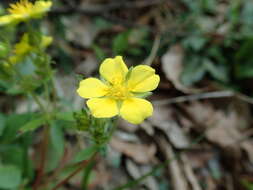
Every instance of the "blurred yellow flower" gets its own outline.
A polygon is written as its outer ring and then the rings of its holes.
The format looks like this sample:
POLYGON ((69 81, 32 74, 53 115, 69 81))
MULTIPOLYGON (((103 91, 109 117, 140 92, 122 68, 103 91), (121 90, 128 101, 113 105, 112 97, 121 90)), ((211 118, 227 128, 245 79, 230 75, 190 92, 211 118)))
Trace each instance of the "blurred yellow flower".
POLYGON ((145 65, 139 65, 129 70, 125 64, 121 56, 117 56, 114 58, 109 58, 105 59, 101 65, 99 71, 100 75, 106 80, 102 81, 95 78, 88 78, 84 80, 80 81, 79 87, 76 92, 83 98, 88 98, 87 105, 90 110, 92 115, 97 118, 109 118, 114 116, 119 115, 123 118, 131 123, 135 124, 139 124, 146 118, 152 115, 153 111, 152 104, 148 101, 142 98, 139 98, 138 95, 154 90, 158 85, 160 78, 156 73, 155 75, 155 70, 149 66, 145 65))
POLYGON ((27 33, 25 33, 22 37, 20 41, 16 45, 15 43, 14 50, 14 55, 9 57, 10 62, 13 64, 17 63, 20 60, 28 53, 31 51, 32 47, 29 43, 29 37, 27 33))
POLYGON ((52 43, 53 39, 51 36, 44 36, 46 35, 42 36, 41 46, 42 48, 46 48, 48 46, 52 43))
MULTIPOLYGON (((15 43, 14 50, 14 55, 9 57, 9 61, 13 64, 15 64, 24 58, 24 56, 25 56, 33 50, 36 50, 38 47, 32 46, 29 41, 29 37, 28 33, 25 33, 22 37, 20 41, 16 45, 15 43)), ((41 43, 39 47, 42 48, 45 48, 51 44, 53 39, 51 38, 53 37, 49 36, 43 35, 41 39, 41 43)))
POLYGON ((40 0, 35 2, 34 4, 30 2, 28 1, 30 0, 19 0, 21 1, 14 4, 10 4, 10 8, 8 8, 9 15, 0 16, 0 26, 9 24, 16 23, 30 19, 35 18, 39 18, 43 16, 43 14, 50 10, 51 5, 52 7, 52 2, 50 1, 44 1, 40 0))

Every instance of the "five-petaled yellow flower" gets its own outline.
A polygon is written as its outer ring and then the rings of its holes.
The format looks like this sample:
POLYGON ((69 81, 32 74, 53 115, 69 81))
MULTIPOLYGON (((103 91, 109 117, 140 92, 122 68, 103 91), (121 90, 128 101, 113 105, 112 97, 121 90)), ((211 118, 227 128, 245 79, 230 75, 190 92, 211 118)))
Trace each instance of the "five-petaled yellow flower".
POLYGON ((79 87, 76 92, 83 98, 89 98, 87 105, 90 110, 92 115, 97 118, 109 118, 114 116, 119 115, 123 118, 131 123, 135 124, 139 124, 146 118, 152 115, 153 111, 152 104, 148 101, 138 96, 139 95, 153 90, 157 87, 160 80, 159 76, 155 74, 155 70, 149 66, 145 65, 139 65, 129 70, 125 64, 121 56, 117 56, 114 58, 108 58, 104 60, 100 67, 99 71, 101 76, 105 80, 99 80, 95 78, 88 78, 84 80, 80 81, 79 87))
POLYGON ((22 21, 25 21, 29 19, 38 18, 42 17, 45 12, 49 11, 51 6, 52 6, 52 2, 50 1, 44 1, 40 0, 35 2, 34 4, 30 2, 28 1, 30 0, 19 0, 21 1, 14 4, 11 4, 9 9, 8 7, 8 10, 9 14, 2 16, 0 16, 0 26, 3 25, 14 24, 18 23, 22 21))

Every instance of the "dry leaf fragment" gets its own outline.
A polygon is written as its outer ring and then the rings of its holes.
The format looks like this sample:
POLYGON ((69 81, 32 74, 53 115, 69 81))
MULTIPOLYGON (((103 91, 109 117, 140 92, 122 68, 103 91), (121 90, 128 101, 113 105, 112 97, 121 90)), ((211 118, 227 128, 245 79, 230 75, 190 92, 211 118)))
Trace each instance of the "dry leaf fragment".
POLYGON ((252 163, 253 163, 253 148, 252 150, 253 145, 252 141, 248 140, 243 140, 246 136, 238 129, 245 128, 240 126, 248 123, 244 121, 247 120, 247 116, 245 114, 241 114, 233 109, 228 111, 228 113, 224 113, 223 111, 219 110, 215 110, 210 104, 204 103, 195 102, 185 108, 188 110, 188 111, 199 124, 206 127, 206 137, 212 142, 219 145, 223 148, 228 148, 228 147, 236 149, 240 148, 246 151, 252 163))
MULTIPOLYGON (((127 171, 129 172, 130 176, 134 178, 135 179, 137 179, 144 175, 149 171, 151 170, 151 167, 149 166, 139 166, 129 159, 127 159, 126 164, 127 171)), ((153 190, 159 190, 159 187, 157 182, 153 176, 150 176, 144 180, 141 184, 145 185, 148 189, 153 190)))
POLYGON ((186 93, 191 93, 198 92, 198 90, 197 89, 189 88, 184 85, 180 82, 180 77, 183 70, 183 64, 184 52, 182 47, 178 44, 177 44, 173 46, 161 57, 162 68, 168 80, 170 80, 178 90, 180 90, 186 93))
POLYGON ((181 168, 180 165, 179 161, 175 159, 175 155, 172 148, 168 142, 163 138, 159 138, 159 144, 167 159, 171 161, 168 166, 169 171, 171 174, 173 189, 178 190, 188 190, 188 188, 187 183, 181 168))
POLYGON ((189 163, 189 159, 188 159, 186 154, 182 154, 182 160, 184 164, 184 171, 187 178, 191 185, 193 190, 201 190, 201 188, 195 175, 193 171, 193 169, 190 162, 189 163))
POLYGON ((113 148, 120 152, 121 152, 130 157, 135 161, 138 163, 143 164, 145 164, 155 161, 156 146, 154 144, 148 145, 132 143, 126 142, 119 139, 120 138, 113 137, 110 142, 110 144, 112 147, 113 148))
POLYGON ((68 40, 74 42, 85 47, 90 47, 99 31, 98 30, 95 25, 90 22, 90 20, 83 16, 74 16, 76 17, 72 17, 64 18, 63 21, 66 27, 67 28, 71 28, 71 30, 66 30, 67 41, 68 40))
POLYGON ((149 118, 149 121, 158 128, 164 132, 171 142, 176 148, 187 148, 189 145, 189 141, 187 137, 184 133, 182 129, 177 122, 173 120, 171 115, 172 113, 170 109, 166 106, 161 106, 155 105, 154 108, 153 116, 149 118))

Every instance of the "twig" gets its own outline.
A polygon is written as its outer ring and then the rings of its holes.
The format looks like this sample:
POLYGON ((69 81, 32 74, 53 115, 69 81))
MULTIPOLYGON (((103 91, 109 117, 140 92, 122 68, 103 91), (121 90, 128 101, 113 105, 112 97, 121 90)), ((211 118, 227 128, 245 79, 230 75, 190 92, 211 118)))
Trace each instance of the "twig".
POLYGON ((235 93, 231 91, 218 91, 214 92, 209 92, 197 94, 182 96, 177 97, 164 100, 155 100, 152 102, 156 105, 163 105, 167 104, 180 103, 188 101, 193 101, 195 100, 217 98, 231 97, 235 95, 235 93))
POLYGON ((73 172, 68 176, 56 185, 52 190, 56 190, 60 187, 66 183, 73 177, 85 168, 90 161, 94 160, 97 154, 97 152, 88 160, 83 160, 79 167, 73 172))
POLYGON ((241 100, 250 104, 253 104, 253 98, 250 97, 243 94, 231 91, 215 91, 213 92, 209 92, 197 94, 182 96, 177 97, 164 100, 155 100, 152 102, 156 105, 164 105, 169 104, 180 103, 190 101, 192 101, 204 99, 209 99, 222 98, 235 97, 241 100))
POLYGON ((151 65, 157 54, 160 44, 161 37, 160 35, 156 35, 151 51, 150 55, 145 60, 143 64, 151 66, 151 65))

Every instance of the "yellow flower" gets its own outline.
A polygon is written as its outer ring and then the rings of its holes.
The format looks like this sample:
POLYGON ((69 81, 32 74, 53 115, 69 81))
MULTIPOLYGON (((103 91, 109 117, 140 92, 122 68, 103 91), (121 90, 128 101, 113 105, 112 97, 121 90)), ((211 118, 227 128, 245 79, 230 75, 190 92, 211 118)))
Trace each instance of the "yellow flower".
POLYGON ((34 18, 38 18, 42 17, 45 12, 49 11, 51 6, 52 6, 52 2, 50 1, 44 1, 40 0, 35 2, 34 4, 30 2, 27 0, 19 0, 21 1, 14 4, 11 4, 9 9, 8 7, 8 10, 9 14, 0 17, 0 25, 5 25, 13 23, 17 23, 23 21, 34 18))
POLYGON ((10 62, 13 64, 17 63, 19 61, 28 53, 32 50, 32 46, 29 43, 29 37, 27 33, 25 33, 22 37, 20 43, 19 41, 16 45, 15 43, 14 50, 14 55, 9 58, 10 62))
POLYGON ((42 48, 46 48, 47 47, 52 43, 53 39, 51 36, 42 36, 41 45, 42 48))
MULTIPOLYGON (((15 64, 20 61, 29 53, 33 50, 34 50, 38 47, 32 46, 29 42, 29 35, 30 34, 26 33, 22 36, 21 41, 16 44, 15 43, 14 50, 14 55, 9 57, 9 61, 13 64, 15 64)), ((51 44, 53 39, 49 36, 43 35, 41 39, 41 42, 39 47, 42 47, 40 48, 45 48, 51 44)))
POLYGON ((95 78, 88 78, 84 80, 80 81, 79 87, 76 92, 83 98, 88 98, 87 105, 90 110, 92 115, 97 118, 109 118, 114 116, 119 115, 123 118, 131 123, 135 124, 139 124, 146 118, 152 115, 153 111, 152 104, 148 101, 142 98, 139 98, 138 95, 154 90, 158 85, 160 78, 156 73, 155 75, 155 70, 149 66, 145 65, 140 65, 133 68, 129 70, 125 64, 121 56, 117 56, 114 58, 108 58, 104 60, 100 67, 99 71, 101 76, 103 77, 104 81, 99 80, 95 78))

